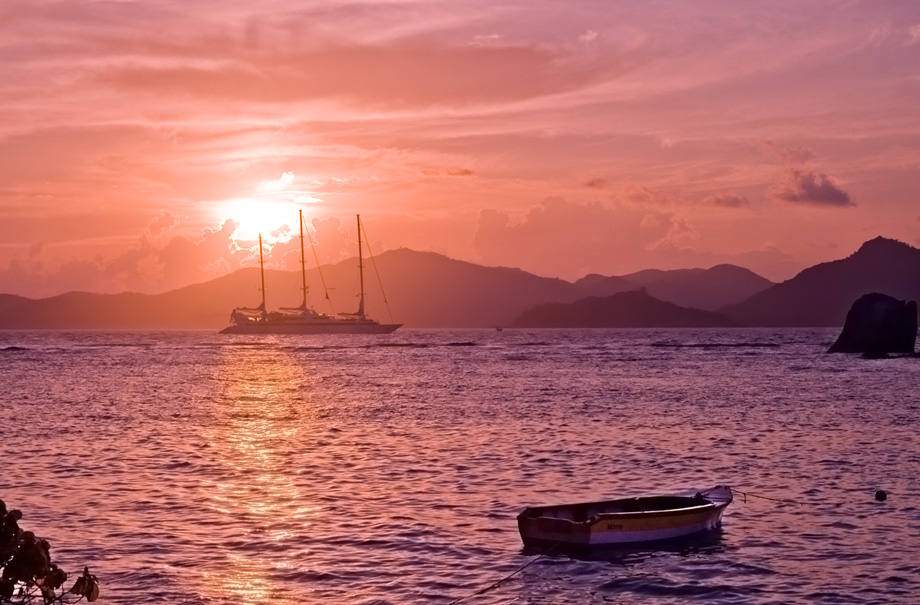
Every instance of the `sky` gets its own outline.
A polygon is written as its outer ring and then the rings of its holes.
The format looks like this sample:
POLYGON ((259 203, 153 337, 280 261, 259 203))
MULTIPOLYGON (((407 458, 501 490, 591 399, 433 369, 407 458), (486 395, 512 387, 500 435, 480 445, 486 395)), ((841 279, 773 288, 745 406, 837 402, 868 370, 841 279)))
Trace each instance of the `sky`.
POLYGON ((320 263, 356 255, 355 214, 361 214, 374 255, 401 246, 486 265, 518 267, 535 274, 573 280, 588 274, 621 275, 648 268, 677 269, 732 263, 779 282, 812 265, 847 256, 878 235, 920 245, 920 3, 912 1, 522 0, 350 0, 4 0, 0 5, 0 292, 39 297, 70 291, 157 293, 210 279, 258 262, 257 234, 263 233, 267 265, 295 270, 299 261, 298 210, 302 211, 320 263))

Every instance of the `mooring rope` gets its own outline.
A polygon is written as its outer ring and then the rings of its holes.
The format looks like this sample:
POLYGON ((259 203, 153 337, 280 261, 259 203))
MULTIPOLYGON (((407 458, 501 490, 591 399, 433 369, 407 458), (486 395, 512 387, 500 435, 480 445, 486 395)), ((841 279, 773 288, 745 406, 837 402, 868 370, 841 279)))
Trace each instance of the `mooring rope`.
POLYGON ((736 493, 741 494, 744 498, 744 502, 746 503, 748 497, 757 498, 785 504, 789 504, 804 505, 805 503, 800 501, 789 499, 776 498, 750 492, 738 490, 734 490, 736 493))
POLYGON ((496 588, 525 569, 551 553, 560 543, 556 542, 545 551, 535 557, 509 574, 488 586, 474 593, 460 597, 449 603, 448 605, 453 605, 467 599, 484 594, 496 588))
MULTIPOLYGON (((738 489, 733 489, 733 493, 740 494, 744 498, 743 502, 747 503, 748 497, 761 499, 783 504, 789 504, 801 506, 811 506, 814 502, 806 502, 799 500, 773 497, 738 489)), ((890 492, 883 490, 877 490, 874 495, 874 499, 878 502, 885 502, 890 492)), ((826 504, 838 507, 843 505, 843 502, 826 502, 826 504)))

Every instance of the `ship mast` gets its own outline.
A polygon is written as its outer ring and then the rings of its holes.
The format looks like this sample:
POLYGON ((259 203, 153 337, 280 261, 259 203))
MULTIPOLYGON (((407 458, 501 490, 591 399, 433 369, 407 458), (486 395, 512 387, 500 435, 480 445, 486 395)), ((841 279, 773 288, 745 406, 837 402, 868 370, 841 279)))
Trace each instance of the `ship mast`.
POLYGON ((262 240, 260 232, 259 237, 260 265, 261 281, 262 301, 261 308, 263 315, 267 314, 267 310, 265 296, 265 288, 264 265, 263 255, 262 248, 262 240))
POLYGON ((357 314, 362 320, 365 316, 365 296, 363 270, 362 244, 361 237, 361 226, 360 215, 357 214, 358 245, 359 259, 360 293, 360 302, 357 314))
POLYGON ((299 210, 299 214, 301 253, 302 283, 303 300, 302 307, 305 314, 307 307, 307 287, 305 273, 304 244, 303 223, 302 210, 299 210))

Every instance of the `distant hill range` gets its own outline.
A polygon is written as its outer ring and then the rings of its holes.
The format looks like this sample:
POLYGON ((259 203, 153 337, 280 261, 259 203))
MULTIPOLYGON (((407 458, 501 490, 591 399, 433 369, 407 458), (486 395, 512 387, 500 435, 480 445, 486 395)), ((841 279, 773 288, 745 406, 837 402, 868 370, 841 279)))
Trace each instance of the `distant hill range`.
POLYGON ((728 318, 716 312, 683 307, 651 297, 644 288, 637 291, 622 292, 606 297, 587 297, 572 303, 547 303, 535 306, 521 314, 512 322, 511 327, 528 328, 617 328, 632 327, 655 328, 678 327, 712 327, 733 325, 728 318))
POLYGON ((605 277, 597 275, 591 275, 574 282, 593 295, 602 296, 633 290, 643 286, 650 296, 685 307, 707 310, 717 310, 727 305, 741 302, 753 295, 770 287, 773 283, 747 269, 723 263, 709 269, 647 270, 618 277, 605 277))
MULTIPOLYGON (((386 251, 375 258, 376 270, 381 276, 392 318, 374 277, 375 267, 366 259, 367 314, 379 320, 400 322, 411 328, 458 328, 521 325, 548 325, 573 311, 582 325, 609 325, 626 326, 663 325, 841 326, 851 303, 863 294, 876 291, 903 299, 920 300, 920 250, 893 240, 876 238, 848 258, 815 266, 778 285, 747 270, 733 265, 671 271, 649 270, 623 276, 590 275, 574 283, 558 279, 541 277, 516 269, 484 266, 455 260, 433 253, 401 249, 386 251), (568 309, 547 303, 575 304, 568 309)), ((129 293, 110 295, 73 292, 40 300, 0 294, 0 329, 219 329, 227 324, 232 307, 258 305, 260 300, 258 268, 248 268, 199 284, 156 295, 129 293)), ((307 271, 311 305, 320 311, 353 311, 357 305, 357 258, 323 267, 323 276, 330 287, 328 302, 325 298, 317 270, 307 271)), ((296 306, 300 301, 300 272, 266 270, 267 307, 296 306)))

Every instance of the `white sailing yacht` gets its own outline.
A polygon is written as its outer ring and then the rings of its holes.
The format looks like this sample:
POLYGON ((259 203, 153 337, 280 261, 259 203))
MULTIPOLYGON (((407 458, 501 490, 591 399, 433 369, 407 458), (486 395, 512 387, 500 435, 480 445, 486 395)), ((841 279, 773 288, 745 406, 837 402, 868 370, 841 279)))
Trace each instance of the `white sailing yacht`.
POLYGON ((223 334, 388 334, 399 328, 403 324, 383 324, 365 316, 365 299, 362 244, 362 226, 359 214, 357 216, 360 289, 358 310, 354 313, 346 313, 331 315, 318 312, 307 305, 307 290, 305 270, 304 251, 303 216, 300 210, 301 267, 303 299, 300 306, 291 308, 282 307, 275 311, 267 311, 265 297, 265 284, 261 234, 259 238, 262 303, 256 308, 238 307, 231 312, 231 324, 219 332, 223 334))

